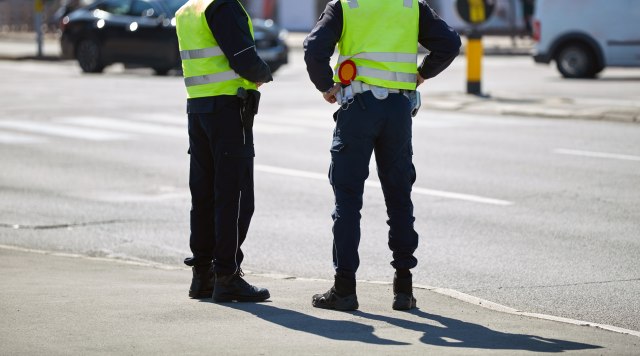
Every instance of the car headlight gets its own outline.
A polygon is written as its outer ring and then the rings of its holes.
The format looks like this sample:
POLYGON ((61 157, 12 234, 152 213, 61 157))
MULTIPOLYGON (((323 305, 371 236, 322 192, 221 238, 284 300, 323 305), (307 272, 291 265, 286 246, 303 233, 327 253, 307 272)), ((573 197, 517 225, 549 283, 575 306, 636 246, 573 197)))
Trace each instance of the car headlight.
POLYGON ((286 29, 281 29, 278 35, 278 38, 283 41, 285 41, 288 35, 288 31, 286 29))

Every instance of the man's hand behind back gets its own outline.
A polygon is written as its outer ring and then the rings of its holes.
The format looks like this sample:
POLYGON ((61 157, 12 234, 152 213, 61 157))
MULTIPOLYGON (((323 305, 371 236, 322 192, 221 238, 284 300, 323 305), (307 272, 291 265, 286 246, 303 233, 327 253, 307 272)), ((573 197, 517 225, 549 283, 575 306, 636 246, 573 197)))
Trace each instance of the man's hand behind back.
POLYGON ((339 83, 335 83, 333 87, 327 91, 323 93, 323 97, 328 103, 332 104, 336 102, 337 100, 335 95, 338 93, 341 88, 341 86, 339 83))

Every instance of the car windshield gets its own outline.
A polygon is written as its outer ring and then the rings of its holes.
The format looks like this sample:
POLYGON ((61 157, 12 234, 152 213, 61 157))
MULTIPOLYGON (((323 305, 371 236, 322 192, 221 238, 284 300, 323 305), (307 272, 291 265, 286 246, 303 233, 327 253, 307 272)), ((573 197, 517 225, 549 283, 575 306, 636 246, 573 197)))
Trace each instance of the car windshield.
POLYGON ((166 0, 167 7, 172 15, 175 15, 176 11, 184 4, 188 1, 186 0, 166 0))

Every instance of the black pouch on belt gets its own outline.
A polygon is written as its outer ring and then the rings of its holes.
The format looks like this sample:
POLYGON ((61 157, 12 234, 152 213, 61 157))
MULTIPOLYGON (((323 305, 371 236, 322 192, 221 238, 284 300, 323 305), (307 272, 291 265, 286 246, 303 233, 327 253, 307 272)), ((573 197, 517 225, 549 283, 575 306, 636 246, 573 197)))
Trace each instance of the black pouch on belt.
POLYGON ((253 127, 254 117, 258 112, 260 97, 260 92, 256 90, 247 90, 243 88, 239 88, 237 92, 237 96, 242 100, 242 107, 241 112, 242 118, 242 122, 245 129, 250 129, 253 127))

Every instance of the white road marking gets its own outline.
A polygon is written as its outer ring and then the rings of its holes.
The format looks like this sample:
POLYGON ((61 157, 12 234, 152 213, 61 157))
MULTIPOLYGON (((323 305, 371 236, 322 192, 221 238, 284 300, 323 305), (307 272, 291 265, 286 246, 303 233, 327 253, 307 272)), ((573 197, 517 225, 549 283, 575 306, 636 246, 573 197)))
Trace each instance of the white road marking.
POLYGON ((31 133, 35 133, 47 135, 87 140, 99 141, 120 140, 129 138, 129 135, 119 133, 95 130, 84 128, 79 128, 44 122, 26 121, 18 121, 8 120, 6 121, 0 121, 0 128, 7 128, 20 131, 27 131, 31 133))
POLYGON ((0 144, 28 144, 45 142, 46 139, 39 137, 28 135, 17 133, 0 132, 0 144))
POLYGON ((76 118, 63 119, 61 122, 77 125, 94 127, 119 131, 132 132, 144 134, 152 134, 175 137, 186 138, 187 136, 187 132, 186 128, 179 128, 175 126, 148 123, 137 121, 132 121, 119 119, 92 117, 78 117, 76 118))
POLYGON ((602 158, 622 160, 636 161, 640 161, 640 156, 635 156, 631 155, 608 153, 577 150, 565 149, 556 149, 552 152, 559 154, 579 156, 597 158, 602 158))
MULTIPOLYGON (((514 204, 513 202, 473 195, 451 192, 415 187, 413 187, 413 193, 435 197, 460 200, 478 203, 502 206, 509 206, 514 204)), ((254 169, 258 171, 295 177, 305 178, 328 181, 328 175, 318 173, 299 170, 278 167, 263 165, 255 165, 254 169)), ((365 181, 365 186, 370 186, 380 188, 381 186, 380 182, 374 181, 365 181)))
MULTIPOLYGON (((144 134, 153 134, 184 138, 188 137, 188 130, 186 124, 182 125, 170 124, 165 121, 153 123, 149 122, 131 120, 107 118, 95 117, 80 117, 61 120, 61 122, 78 125, 86 126, 144 134)), ((269 134, 301 133, 307 131, 303 128, 297 127, 292 127, 285 125, 279 125, 267 124, 256 121, 254 128, 254 132, 269 134)))
MULTIPOLYGON (((442 129, 475 126, 485 126, 489 125, 502 126, 547 126, 549 123, 519 118, 517 121, 513 118, 497 118, 493 116, 475 115, 460 113, 453 113, 441 111, 434 111, 424 110, 418 117, 414 118, 412 122, 414 128, 421 128, 442 129)), ((332 118, 333 111, 338 110, 336 105, 331 111, 321 110, 316 111, 288 109, 275 111, 264 111, 257 115, 256 122, 282 123, 288 126, 300 126, 312 128, 333 129, 335 124, 332 118)))
POLYGON ((306 178, 318 180, 328 180, 328 175, 305 171, 271 166, 263 165, 255 165, 254 168, 256 170, 268 173, 278 174, 283 175, 295 177, 306 178))
MULTIPOLYGON (((0 120, 0 128, 43 135, 99 141, 130 139, 139 134, 167 136, 185 139, 189 137, 186 122, 182 123, 178 121, 169 124, 169 119, 158 122, 143 121, 132 119, 120 119, 104 117, 90 117, 81 117, 59 118, 51 122, 24 121, 12 120, 0 120)), ((299 126, 293 126, 287 123, 270 123, 256 122, 254 131, 261 134, 295 134, 308 132, 307 128, 299 126)), ((48 141, 44 138, 17 132, 0 132, 0 143, 11 144, 30 144, 48 141)))
POLYGON ((135 114, 133 120, 139 120, 147 122, 152 122, 180 126, 186 129, 188 121, 186 113, 181 115, 165 114, 158 113, 148 114, 142 113, 144 114, 135 114))

